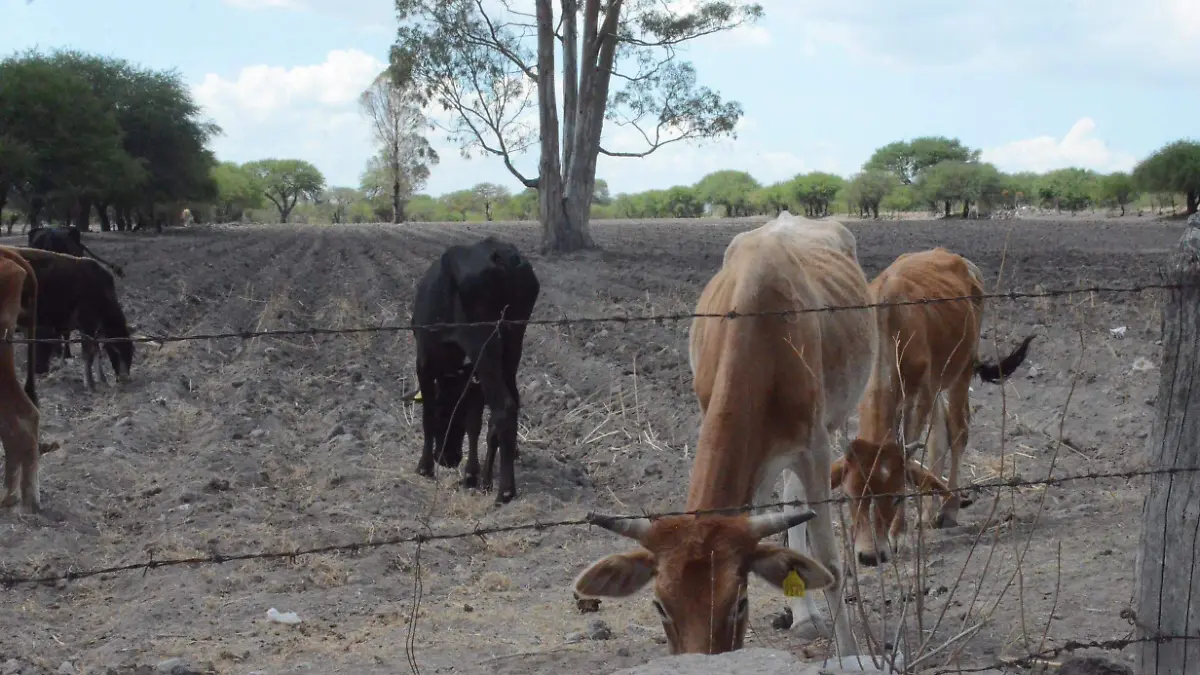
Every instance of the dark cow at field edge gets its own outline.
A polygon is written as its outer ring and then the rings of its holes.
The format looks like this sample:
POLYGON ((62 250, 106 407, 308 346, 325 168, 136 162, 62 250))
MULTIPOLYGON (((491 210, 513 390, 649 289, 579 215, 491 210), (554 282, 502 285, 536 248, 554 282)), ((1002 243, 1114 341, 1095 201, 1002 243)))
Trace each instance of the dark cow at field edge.
MULTIPOLYGON (((61 336, 77 329, 84 338, 82 349, 85 367, 85 382, 89 390, 94 390, 93 364, 98 351, 96 338, 129 338, 131 333, 117 297, 113 276, 96 261, 38 249, 13 247, 29 263, 38 277, 36 331, 42 336, 61 336)), ((104 342, 104 350, 108 355, 118 382, 127 382, 132 364, 134 348, 132 342, 104 342)), ((36 373, 41 374, 48 372, 51 357, 59 350, 61 344, 45 343, 36 352, 36 373)), ((101 380, 106 382, 102 366, 100 372, 101 380)))
POLYGON ((490 490, 497 449, 500 456, 498 503, 508 502, 516 496, 514 462, 517 455, 517 424, 520 401, 516 381, 527 321, 531 316, 541 287, 531 264, 514 245, 489 237, 470 245, 452 245, 433 263, 418 283, 412 317, 412 325, 489 322, 478 326, 458 326, 415 331, 418 385, 423 402, 424 445, 417 471, 424 476, 434 477, 434 462, 449 468, 458 467, 462 457, 461 444, 464 431, 470 433, 469 454, 462 485, 490 490), (487 445, 481 481, 477 447, 484 403, 490 410, 487 445), (501 319, 523 322, 496 324, 501 319))

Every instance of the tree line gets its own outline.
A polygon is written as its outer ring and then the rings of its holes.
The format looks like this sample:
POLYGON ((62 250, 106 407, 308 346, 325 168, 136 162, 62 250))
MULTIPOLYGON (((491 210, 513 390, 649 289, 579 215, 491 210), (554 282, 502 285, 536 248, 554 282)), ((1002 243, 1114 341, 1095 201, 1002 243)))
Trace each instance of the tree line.
POLYGON ((32 50, 0 60, 0 203, 0 210, 9 209, 5 223, 10 229, 22 213, 30 225, 46 220, 68 221, 86 229, 94 212, 102 229, 132 230, 149 224, 161 225, 169 212, 184 201, 212 199, 216 190, 211 171, 216 162, 207 142, 221 130, 200 117, 200 109, 177 72, 143 68, 118 59, 63 49, 46 55, 32 50))

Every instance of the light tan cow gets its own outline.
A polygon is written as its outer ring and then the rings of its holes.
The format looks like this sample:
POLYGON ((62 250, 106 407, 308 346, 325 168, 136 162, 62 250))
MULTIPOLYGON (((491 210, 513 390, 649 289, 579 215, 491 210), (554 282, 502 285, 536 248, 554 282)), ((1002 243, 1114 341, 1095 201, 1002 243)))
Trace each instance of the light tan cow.
MULTIPOLYGON (((14 342, 0 342, 0 440, 5 450, 5 495, 0 501, 0 507, 9 507, 20 503, 34 513, 41 510, 39 475, 40 455, 53 449, 39 447, 39 412, 34 380, 35 342, 27 343, 27 379, 23 389, 16 372, 14 342)), ((10 247, 0 247, 0 335, 14 337, 20 319, 37 316, 37 279, 30 265, 10 247)), ((30 340, 36 339, 36 322, 30 320, 26 335, 30 340)))
POLYGON ((877 359, 859 409, 859 430, 844 458, 835 462, 830 481, 855 499, 851 509, 856 555, 861 564, 872 566, 886 561, 904 524, 903 501, 892 496, 904 492, 906 482, 923 491, 935 490, 941 493, 940 513, 929 512, 925 520, 935 527, 955 526, 960 507, 970 504, 955 494, 961 457, 968 441, 970 383, 975 374, 987 383, 998 383, 1012 374, 1025 358, 1032 334, 997 365, 978 358, 978 347, 984 304, 982 274, 968 259, 941 248, 901 255, 870 284, 872 302, 882 305, 943 298, 972 298, 958 301, 877 307, 877 359), (904 446, 911 448, 920 443, 925 429, 929 428, 930 470, 905 455, 904 446), (948 483, 941 482, 948 445, 950 453, 948 483), (874 520, 868 514, 874 505, 874 520))
MULTIPOLYGON (((765 514, 753 517, 684 516, 654 520, 616 520, 598 515, 592 522, 639 541, 641 548, 599 560, 576 579, 575 592, 582 597, 624 597, 655 579, 655 600, 672 652, 717 653, 740 648, 747 620, 747 573, 752 572, 780 588, 794 570, 809 590, 822 589, 832 616, 839 654, 858 654, 843 596, 841 565, 830 509, 831 434, 845 423, 862 394, 874 359, 874 311, 860 310, 696 319, 690 331, 690 359, 702 420, 685 510, 732 509, 769 501, 777 479, 786 468, 798 478, 785 483, 785 500, 808 499, 816 513, 765 514), (762 543, 762 538, 787 529, 790 549, 762 543), (809 536, 816 558, 807 556, 809 536), (812 518, 811 533, 803 522, 812 518)), ((734 238, 725 253, 723 266, 706 286, 697 304, 696 313, 778 313, 868 303, 867 279, 847 248, 855 239, 839 225, 785 215, 734 238)), ((813 629, 819 618, 810 593, 791 597, 794 629, 813 629)))

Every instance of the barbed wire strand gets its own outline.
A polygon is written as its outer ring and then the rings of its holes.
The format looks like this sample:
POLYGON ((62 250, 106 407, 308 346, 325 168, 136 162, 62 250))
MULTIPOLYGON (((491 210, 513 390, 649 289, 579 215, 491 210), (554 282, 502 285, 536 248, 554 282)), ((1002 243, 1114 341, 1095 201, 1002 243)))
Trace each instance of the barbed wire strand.
POLYGON ((624 324, 691 320, 703 318, 728 319, 763 317, 787 317, 807 314, 919 305, 929 305, 985 299, 1013 300, 1051 298, 1094 293, 1121 294, 1137 294, 1154 290, 1181 290, 1195 286, 1191 284, 1156 283, 1124 287, 1096 286, 1025 292, 1010 292, 922 299, 916 300, 755 312, 698 313, 688 312, 642 315, 616 315, 551 319, 508 319, 467 322, 448 322, 425 324, 387 324, 338 329, 318 327, 256 331, 247 330, 185 335, 142 335, 126 337, 82 338, 20 338, 9 336, 0 337, 0 342, 14 344, 43 343, 48 344, 91 343, 166 343, 205 340, 356 334, 386 332, 438 331, 474 327, 493 327, 506 324, 572 326, 608 323, 624 324))
MULTIPOLYGON (((555 528, 593 525, 594 511, 582 518, 539 521, 485 527, 477 526, 470 530, 406 534, 382 539, 281 550, 222 554, 217 552, 191 557, 155 559, 152 553, 147 561, 36 576, 18 575, 10 571, 0 570, 0 586, 8 588, 32 584, 53 584, 111 574, 188 565, 205 565, 254 560, 293 559, 300 556, 339 553, 357 553, 368 550, 407 544, 422 545, 429 542, 469 538, 484 538, 488 536, 524 531, 541 531, 555 528)), ((1037 480, 1007 480, 961 487, 950 492, 961 493, 992 489, 1050 486, 1085 480, 1128 479, 1146 476, 1169 475, 1200 472, 1200 467, 1176 467, 1166 469, 1082 474, 1037 480)), ((727 508, 606 516, 612 520, 623 520, 683 516, 728 515, 769 508, 810 506, 818 504, 846 503, 854 500, 847 495, 816 502, 796 500, 727 508)), ((945 494, 940 489, 873 495, 877 498, 901 498, 910 499, 945 494)))

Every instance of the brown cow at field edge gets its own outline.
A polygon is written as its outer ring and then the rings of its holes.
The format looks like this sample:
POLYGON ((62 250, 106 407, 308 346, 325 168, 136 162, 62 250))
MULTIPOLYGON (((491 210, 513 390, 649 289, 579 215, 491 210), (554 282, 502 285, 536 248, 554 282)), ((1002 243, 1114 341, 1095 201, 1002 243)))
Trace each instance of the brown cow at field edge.
MULTIPOLYGON (((809 590, 823 590, 833 621, 839 654, 858 654, 843 596, 842 570, 830 509, 831 435, 845 424, 864 390, 874 359, 874 317, 872 309, 831 312, 794 313, 798 310, 869 304, 867 280, 852 255, 854 236, 836 221, 813 221, 784 213, 755 230, 738 235, 727 248, 723 265, 702 292, 695 311, 705 314, 758 314, 733 318, 699 318, 692 322, 689 352, 702 418, 686 511, 737 508, 768 501, 784 468, 793 474, 785 484, 784 500, 807 499, 816 513, 725 516, 703 515, 629 521, 594 515, 593 523, 637 540, 642 548, 600 559, 576 579, 575 590, 582 597, 623 597, 655 579, 655 600, 672 652, 718 653, 741 648, 748 616, 747 577, 751 571, 780 588, 793 570, 809 590), (761 543, 762 538, 787 529, 790 549, 761 543), (816 559, 806 555, 810 536, 816 559), (811 533, 803 522, 812 519, 811 533)), ((810 592, 790 598, 796 628, 814 628, 819 617, 810 592)))
MULTIPOLYGON (((38 439, 40 413, 38 409, 33 370, 35 343, 28 343, 27 377, 24 389, 19 385, 15 365, 14 342, 0 342, 0 437, 5 453, 5 494, 0 503, 0 507, 9 507, 20 503, 35 513, 41 509, 39 482, 40 449, 38 439)), ((0 333, 9 337, 14 336, 20 318, 23 314, 36 312, 37 280, 28 263, 7 247, 0 247, 0 333)), ((28 337, 36 337, 31 332, 28 337)))
POLYGON ((835 462, 830 481, 855 499, 851 508, 856 555, 861 564, 872 566, 889 559, 894 538, 904 527, 903 500, 894 496, 904 492, 906 480, 922 491, 936 490, 943 496, 940 513, 929 513, 926 521, 937 527, 955 526, 959 508, 968 504, 955 495, 961 458, 968 441, 970 380, 977 374, 984 382, 997 383, 1011 375, 1024 360, 1033 334, 997 365, 978 359, 978 347, 984 304, 982 275, 976 266, 964 257, 940 248, 901 255, 870 284, 872 302, 882 305, 943 298, 972 298, 968 300, 877 307, 877 358, 859 408, 859 430, 844 458, 835 462), (930 470, 905 455, 900 445, 914 447, 929 424, 930 470), (948 484, 941 481, 948 447, 950 454, 948 484), (874 504, 874 520, 869 514, 874 504))

